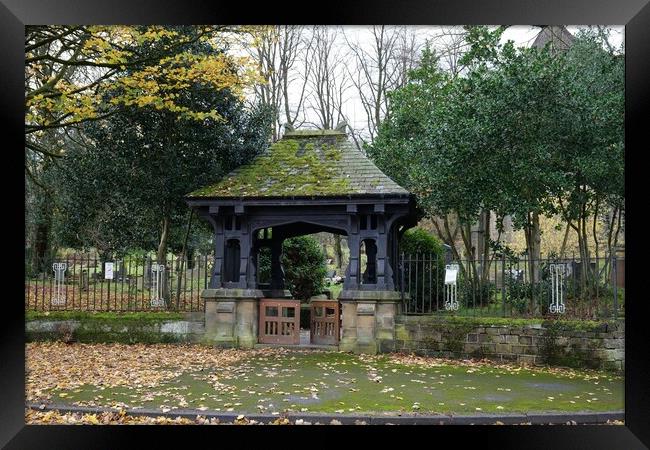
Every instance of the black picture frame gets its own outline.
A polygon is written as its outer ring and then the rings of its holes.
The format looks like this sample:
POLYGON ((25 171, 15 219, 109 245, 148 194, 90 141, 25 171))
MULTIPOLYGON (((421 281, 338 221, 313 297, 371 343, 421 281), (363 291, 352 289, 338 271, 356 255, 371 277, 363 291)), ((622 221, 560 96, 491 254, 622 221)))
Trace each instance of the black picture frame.
MULTIPOLYGON (((630 259, 627 292, 631 297, 626 306, 625 426, 433 427, 362 427, 351 430, 346 427, 285 427, 286 436, 276 442, 285 445, 344 445, 346 440, 397 437, 397 445, 421 445, 456 448, 470 441, 482 447, 541 449, 635 449, 650 446, 650 371, 648 367, 648 316, 643 310, 647 300, 643 298, 642 245, 643 186, 637 188, 630 186, 644 179, 643 151, 648 149, 647 137, 650 84, 650 7, 647 0, 552 0, 507 0, 474 2, 470 0, 330 2, 326 4, 229 2, 199 1, 187 2, 164 0, 125 1, 69 0, 0 0, 0 115, 6 131, 2 135, 3 156, 12 158, 4 167, 4 174, 16 176, 10 182, 5 175, 4 204, 14 200, 15 209, 5 212, 3 223, 17 229, 4 231, 2 244, 14 244, 12 254, 6 261, 16 261, 23 252, 20 240, 22 201, 18 187, 24 180, 24 171, 19 149, 24 142, 24 100, 22 96, 24 81, 24 24, 85 23, 122 24, 162 23, 191 24, 212 23, 253 24, 283 23, 360 25, 381 23, 423 25, 502 24, 625 25, 626 61, 626 234, 626 259, 630 259), (328 440, 313 439, 314 432, 324 432, 328 440), (421 434, 418 438, 411 435, 414 430, 421 434)), ((250 436, 266 439, 271 427, 106 427, 28 426, 24 424, 25 366, 24 310, 19 284, 7 271, 2 301, 0 378, 2 382, 0 408, 0 444, 12 449, 51 448, 123 448, 138 445, 156 448, 191 444, 190 434, 209 447, 224 445, 224 437, 236 438, 234 445, 250 447, 250 436), (169 433, 179 434, 184 444, 174 444, 169 433), (135 436, 144 439, 145 444, 136 444, 135 436)))

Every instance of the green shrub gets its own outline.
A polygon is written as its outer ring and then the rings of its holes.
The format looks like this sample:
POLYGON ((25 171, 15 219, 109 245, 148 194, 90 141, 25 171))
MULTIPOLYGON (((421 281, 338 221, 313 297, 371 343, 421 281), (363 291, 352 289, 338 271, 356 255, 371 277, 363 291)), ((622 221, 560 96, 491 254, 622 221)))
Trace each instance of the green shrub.
POLYGON ((494 283, 487 281, 481 283, 479 279, 472 283, 472 280, 467 277, 465 273, 461 272, 459 275, 458 284, 458 300, 461 306, 466 308, 483 307, 489 306, 489 303, 495 301, 496 297, 495 295, 496 287, 494 283))
POLYGON ((409 296, 407 308, 408 312, 427 312, 430 303, 432 309, 436 309, 437 305, 443 306, 444 290, 444 247, 438 239, 422 228, 412 228, 405 232, 400 241, 400 250, 404 255, 406 259, 403 278, 409 296), (419 277, 416 282, 416 272, 419 277))
POLYGON ((271 280, 271 249, 267 247, 260 248, 258 259, 257 283, 269 283, 271 280))
POLYGON ((325 256, 320 245, 316 239, 308 236, 301 236, 285 240, 283 244, 282 263, 285 274, 285 283, 294 298, 306 300, 313 296, 322 293, 324 286, 324 279, 326 275, 326 269, 325 256))
POLYGON ((530 283, 526 283, 513 277, 506 276, 506 302, 516 311, 520 314, 524 314, 528 310, 532 287, 530 283))
POLYGON ((434 261, 437 254, 439 261, 444 262, 444 249, 442 244, 439 240, 424 229, 415 227, 408 230, 404 233, 400 241, 400 248, 403 253, 407 255, 409 254, 414 255, 418 253, 432 254, 434 261))
POLYGON ((550 288, 551 290, 550 280, 543 278, 533 285, 533 283, 521 281, 513 277, 506 277, 506 302, 516 311, 520 314, 524 314, 530 312, 530 302, 534 293, 535 303, 534 307, 539 311, 536 312, 544 314, 548 310, 550 299, 550 288))

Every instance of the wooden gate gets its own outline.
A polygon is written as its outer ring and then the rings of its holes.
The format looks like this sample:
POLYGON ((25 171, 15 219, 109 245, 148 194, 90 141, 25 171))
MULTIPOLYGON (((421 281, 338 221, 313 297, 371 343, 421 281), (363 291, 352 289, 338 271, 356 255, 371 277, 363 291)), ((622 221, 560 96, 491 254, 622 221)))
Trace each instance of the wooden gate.
POLYGON ((294 344, 296 345, 300 343, 300 300, 265 299, 260 299, 259 329, 259 343, 282 344, 294 344))
POLYGON ((337 345, 339 341, 340 319, 340 309, 338 301, 312 301, 311 306, 311 320, 310 327, 311 343, 321 345, 337 345))

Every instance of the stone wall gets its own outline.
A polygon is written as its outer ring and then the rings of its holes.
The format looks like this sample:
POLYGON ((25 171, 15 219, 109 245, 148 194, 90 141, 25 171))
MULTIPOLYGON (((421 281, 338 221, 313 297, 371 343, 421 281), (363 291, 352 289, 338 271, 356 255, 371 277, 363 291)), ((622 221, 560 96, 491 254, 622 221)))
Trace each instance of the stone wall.
POLYGON ((517 321, 510 323, 505 319, 500 319, 496 325, 494 319, 455 318, 451 319, 428 316, 400 316, 396 318, 395 340, 382 340, 379 351, 386 352, 406 351, 429 356, 464 358, 488 358, 497 360, 539 365, 546 364, 561 366, 615 370, 624 370, 624 324, 623 320, 599 323, 586 323, 562 321, 548 321, 536 323, 517 321))
MULTIPOLYGON (((356 302, 343 302, 344 338, 338 348, 343 351, 368 352, 411 352, 422 355, 457 358, 485 358, 529 364, 562 366, 616 370, 624 370, 624 324, 622 320, 599 323, 567 322, 537 322, 500 319, 448 318, 429 316, 411 316, 384 314, 376 310, 378 305, 384 307, 390 304, 372 304, 372 314, 365 314, 366 303, 361 303, 361 312, 356 302), (358 342, 359 338, 367 337, 375 343, 371 349, 361 348, 365 341, 358 342), (368 318, 367 331, 357 320, 368 318)), ((204 322, 211 322, 201 313, 187 313, 183 319, 129 320, 120 317, 71 319, 39 318, 26 320, 26 336, 28 341, 41 340, 58 340, 82 342, 154 343, 161 342, 199 342, 214 345, 220 345, 204 322)), ((237 320, 227 321, 232 330, 237 329, 237 320)))
POLYGON ((202 312, 199 317, 190 315, 184 320, 148 320, 144 321, 132 320, 118 320, 68 319, 68 320, 40 318, 26 321, 26 341, 58 340, 89 343, 106 343, 110 342, 129 343, 199 342, 203 339, 205 330, 202 312))

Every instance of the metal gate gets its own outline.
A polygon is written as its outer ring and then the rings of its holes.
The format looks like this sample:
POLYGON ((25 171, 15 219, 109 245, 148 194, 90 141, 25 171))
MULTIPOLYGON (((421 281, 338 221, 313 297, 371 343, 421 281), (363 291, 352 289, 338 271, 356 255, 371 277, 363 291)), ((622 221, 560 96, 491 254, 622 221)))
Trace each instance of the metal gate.
POLYGON ((298 345, 300 342, 300 300, 260 299, 259 329, 259 342, 269 344, 293 344, 298 345))
POLYGON ((311 306, 311 320, 310 327, 311 343, 321 345, 337 345, 339 341, 340 325, 340 309, 338 301, 312 301, 311 306))

